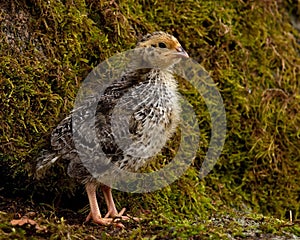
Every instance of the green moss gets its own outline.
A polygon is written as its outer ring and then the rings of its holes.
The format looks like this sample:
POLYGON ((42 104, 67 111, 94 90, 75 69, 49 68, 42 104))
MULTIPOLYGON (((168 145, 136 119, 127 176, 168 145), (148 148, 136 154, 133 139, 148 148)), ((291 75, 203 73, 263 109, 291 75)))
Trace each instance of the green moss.
MULTIPOLYGON (((280 218, 289 218, 289 211, 293 212, 293 219, 299 219, 300 209, 300 106, 300 57, 299 32, 293 27, 291 19, 299 14, 299 4, 295 1, 212 1, 137 1, 97 1, 91 0, 41 1, 20 1, 1 3, 0 46, 0 120, 1 152, 0 156, 1 196, 28 196, 34 199, 59 199, 65 192, 76 193, 75 199, 80 199, 82 190, 74 189, 61 167, 55 167, 44 181, 33 180, 33 171, 38 153, 49 144, 49 134, 59 121, 65 117, 72 108, 80 84, 94 66, 114 54, 132 48, 141 35, 157 30, 164 30, 178 37, 189 54, 207 70, 215 81, 223 97, 227 116, 227 139, 221 156, 213 171, 203 180, 199 180, 197 172, 204 158, 210 139, 210 117, 204 102, 186 82, 180 82, 181 93, 186 96, 199 116, 201 143, 193 166, 184 176, 169 187, 153 193, 136 195, 116 192, 119 207, 124 206, 136 213, 141 209, 155 209, 147 223, 140 225, 125 236, 131 238, 154 235, 158 238, 177 237, 182 239, 197 234, 203 237, 226 238, 227 233, 218 226, 206 223, 212 212, 222 211, 222 219, 226 214, 220 206, 225 205, 239 209, 249 209, 280 218), (128 203, 128 197, 132 198, 131 202, 137 202, 135 207, 128 203), (158 229, 163 229, 165 233, 159 233, 158 229)), ((54 218, 49 218, 50 232, 61 231, 52 239, 66 237, 68 233, 79 234, 73 226, 65 225, 54 218)), ((278 234, 278 225, 273 220, 260 228, 265 233, 278 234)), ((231 235, 242 238, 245 234, 239 223, 233 222, 231 235)), ((158 156, 158 162, 164 163, 173 155, 166 151, 158 156)), ((23 238, 28 230, 16 228, 11 236, 23 238)), ((294 234, 299 236, 298 226, 288 227, 294 234)), ((170 143, 171 149, 176 149, 176 143, 170 143)), ((0 228, 7 233, 9 225, 0 228)))

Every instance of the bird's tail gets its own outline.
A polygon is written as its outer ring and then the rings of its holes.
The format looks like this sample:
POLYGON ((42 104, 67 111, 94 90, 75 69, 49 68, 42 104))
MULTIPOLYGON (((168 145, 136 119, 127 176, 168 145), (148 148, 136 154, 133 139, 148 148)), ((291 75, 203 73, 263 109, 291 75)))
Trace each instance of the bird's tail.
POLYGON ((37 179, 39 179, 43 177, 48 169, 53 164, 61 157, 56 155, 58 154, 57 153, 46 151, 48 150, 43 150, 38 158, 37 157, 36 173, 35 175, 37 179))

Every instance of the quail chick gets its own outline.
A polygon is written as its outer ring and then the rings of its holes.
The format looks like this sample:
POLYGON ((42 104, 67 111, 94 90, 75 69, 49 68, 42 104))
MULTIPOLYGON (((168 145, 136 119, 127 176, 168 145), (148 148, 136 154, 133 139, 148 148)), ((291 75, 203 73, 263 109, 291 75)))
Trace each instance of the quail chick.
MULTIPOLYGON (((109 161, 115 164, 117 169, 133 171, 137 171, 151 160, 162 148, 175 131, 179 121, 180 108, 176 81, 173 75, 173 68, 175 63, 188 56, 176 38, 169 34, 159 31, 144 36, 134 48, 141 51, 143 60, 152 68, 142 69, 129 69, 123 73, 120 79, 115 80, 104 92, 100 99, 93 99, 96 108, 94 129, 96 133, 98 142, 109 161), (126 106, 130 106, 131 115, 129 123, 129 131, 132 142, 129 147, 120 149, 114 136, 112 128, 112 119, 113 111, 120 100, 126 106)), ((106 174, 105 170, 101 171, 101 163, 96 175, 89 171, 82 162, 79 156, 74 143, 74 128, 72 132, 72 120, 71 114, 63 120, 53 131, 51 135, 51 149, 42 155, 38 160, 36 170, 39 177, 51 165, 61 159, 68 160, 68 174, 85 184, 90 206, 90 212, 86 220, 92 219, 95 223, 103 225, 111 224, 116 217, 126 220, 128 216, 123 216, 125 209, 118 212, 113 199, 111 188, 103 184, 97 175, 106 174), (104 195, 108 210, 107 214, 103 217, 100 212, 96 196, 97 187, 100 187, 104 195)), ((82 134, 83 144, 94 141, 90 139, 90 133, 82 134)), ((83 108, 74 109, 73 113, 83 114, 90 110, 83 108)), ((93 148, 88 158, 93 158, 93 148)), ((124 226, 120 223, 113 223, 119 226, 124 226)))

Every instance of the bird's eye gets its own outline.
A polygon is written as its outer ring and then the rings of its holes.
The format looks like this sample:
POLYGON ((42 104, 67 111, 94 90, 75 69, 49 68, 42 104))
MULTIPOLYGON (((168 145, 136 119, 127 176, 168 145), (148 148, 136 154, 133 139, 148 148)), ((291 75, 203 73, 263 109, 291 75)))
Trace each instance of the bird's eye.
POLYGON ((166 44, 162 42, 161 42, 157 45, 161 48, 167 48, 166 44))

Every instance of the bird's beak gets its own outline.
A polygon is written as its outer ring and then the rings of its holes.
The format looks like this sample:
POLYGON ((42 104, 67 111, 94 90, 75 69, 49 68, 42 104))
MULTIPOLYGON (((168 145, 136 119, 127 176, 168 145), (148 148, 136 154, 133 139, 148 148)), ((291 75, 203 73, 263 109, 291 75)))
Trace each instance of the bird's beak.
POLYGON ((189 56, 187 52, 180 46, 181 47, 177 47, 176 50, 177 52, 174 54, 177 55, 178 57, 189 58, 189 56))

